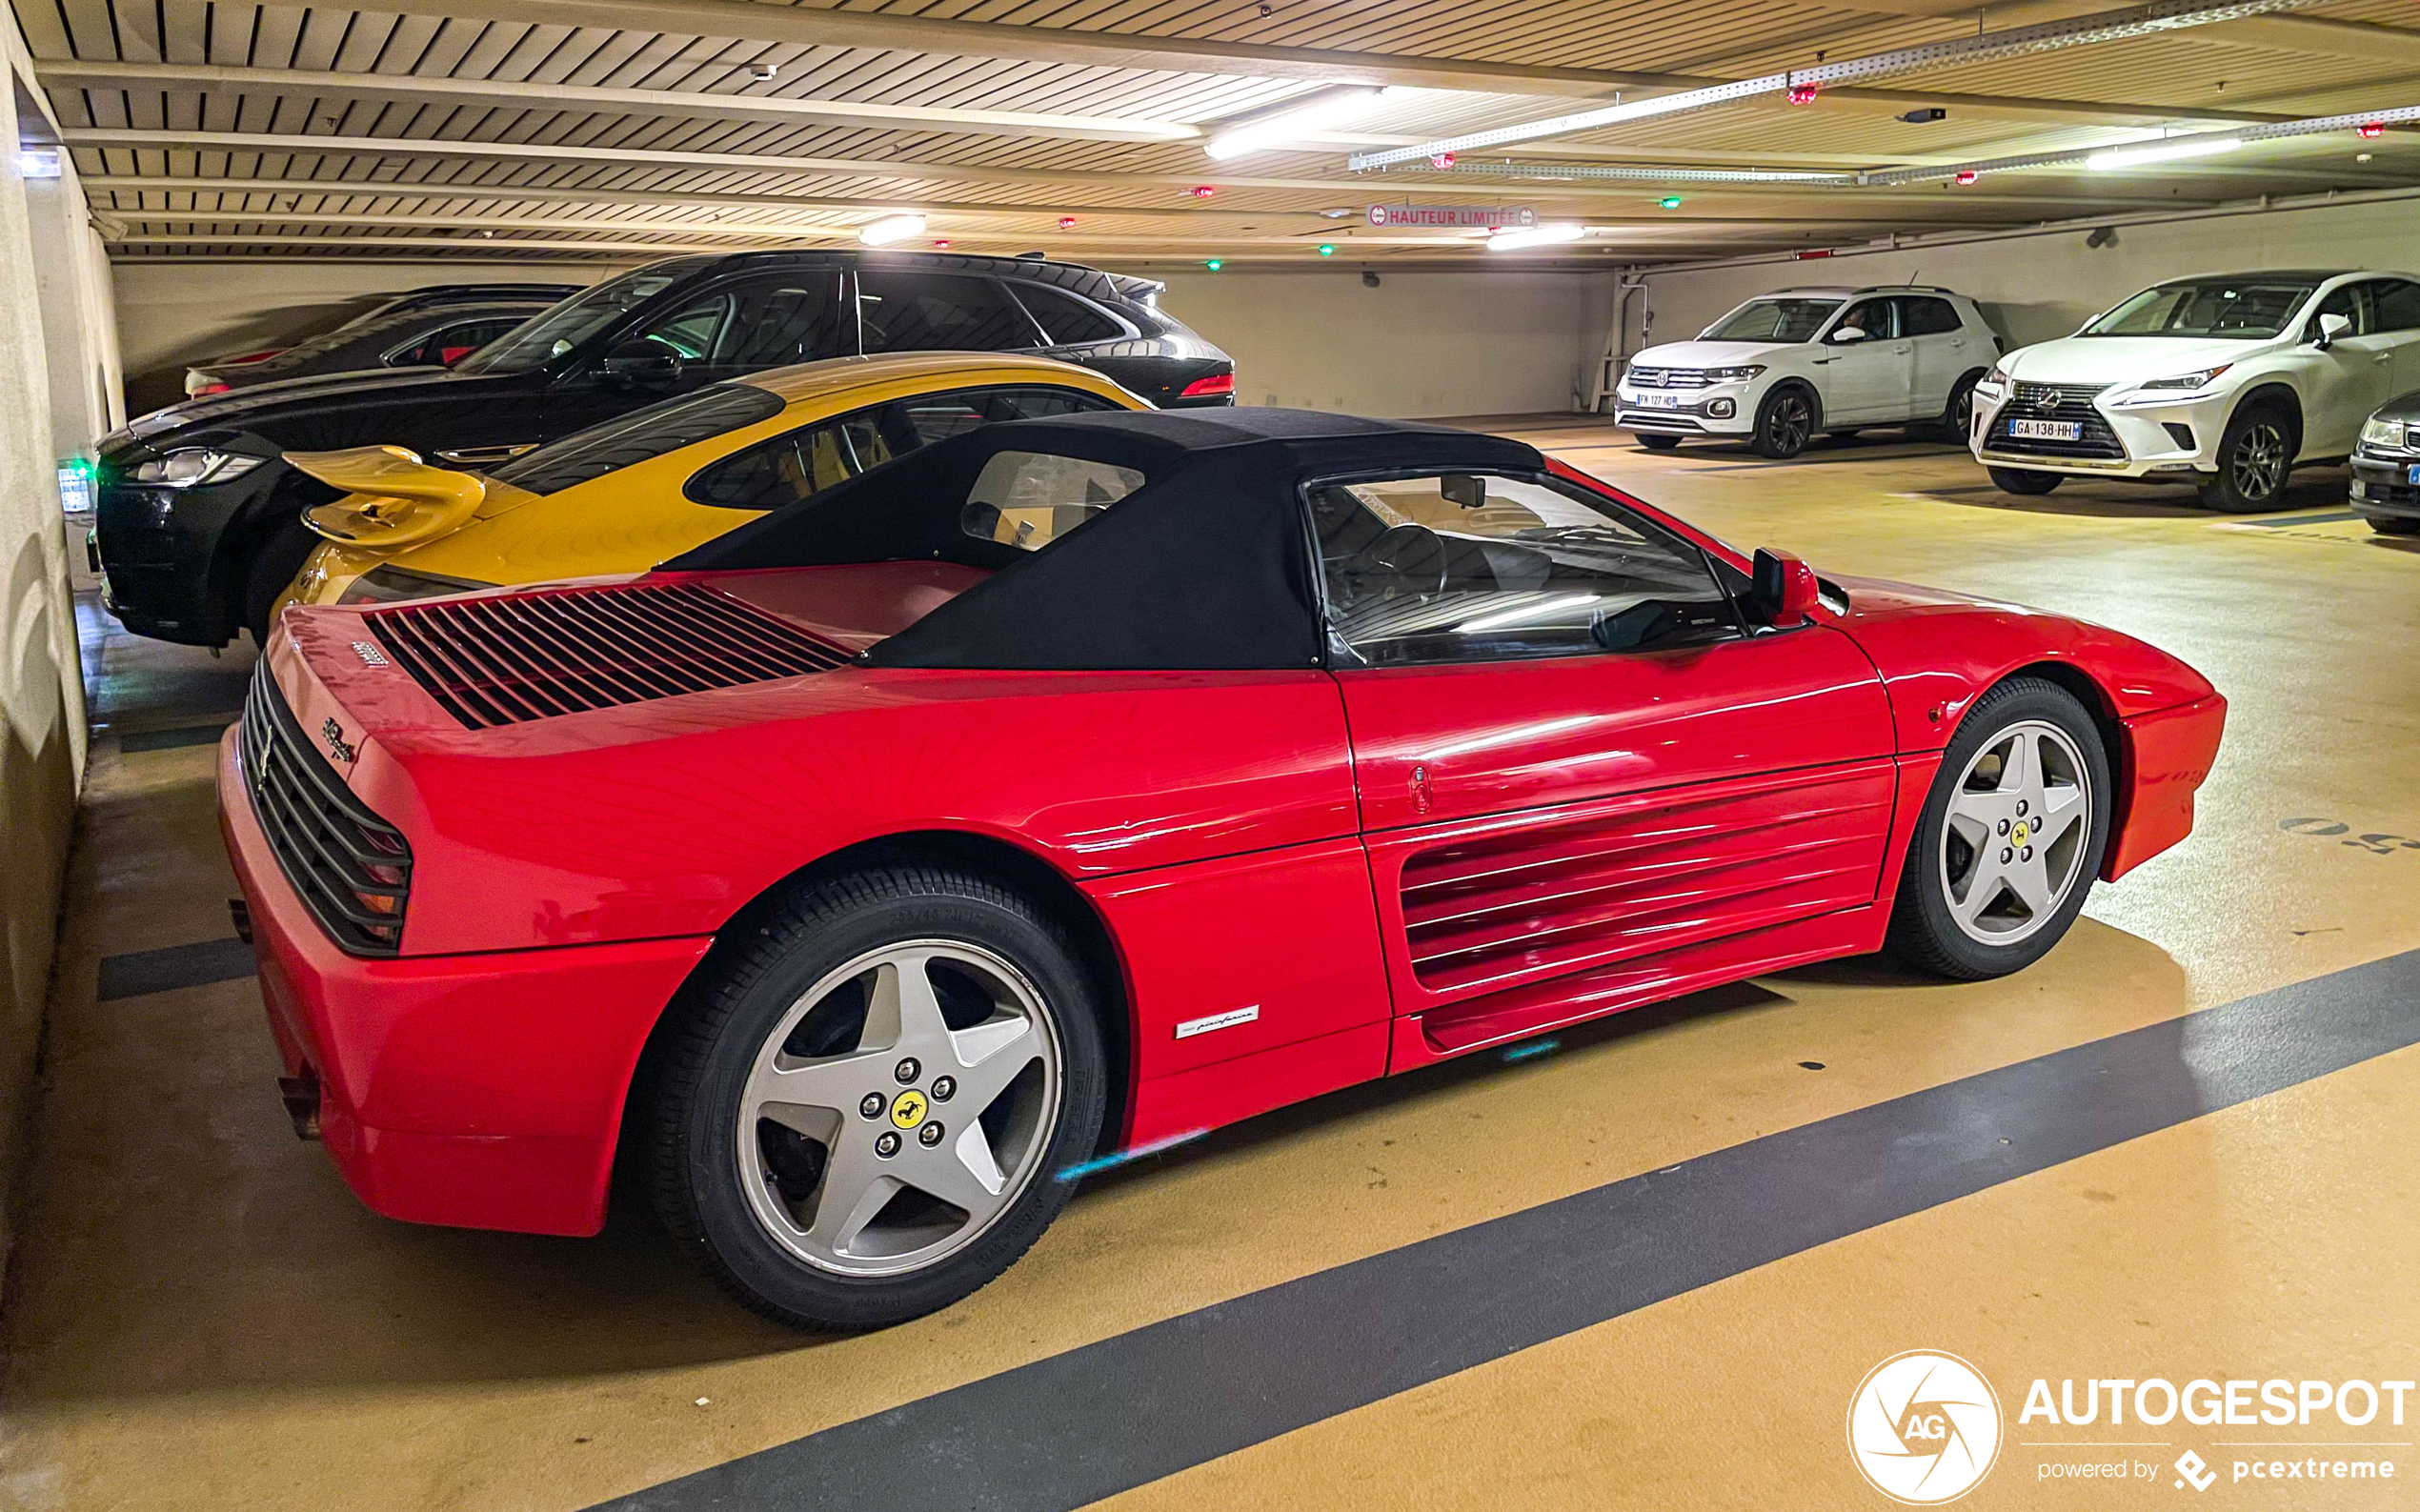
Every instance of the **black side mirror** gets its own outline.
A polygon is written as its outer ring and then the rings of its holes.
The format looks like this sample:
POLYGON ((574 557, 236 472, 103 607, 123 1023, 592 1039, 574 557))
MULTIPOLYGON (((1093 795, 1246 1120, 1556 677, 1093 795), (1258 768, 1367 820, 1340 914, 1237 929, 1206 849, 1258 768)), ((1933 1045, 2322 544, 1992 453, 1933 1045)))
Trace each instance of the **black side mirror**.
POLYGON ((1485 480, 1482 477, 1466 474, 1442 474, 1440 481, 1440 494, 1444 500, 1466 510, 1476 510, 1483 507, 1485 500, 1485 480))
POLYGON ((677 382, 683 369, 680 354, 668 344, 652 337, 628 340, 613 348, 602 361, 601 375, 608 385, 642 389, 668 389, 677 382))

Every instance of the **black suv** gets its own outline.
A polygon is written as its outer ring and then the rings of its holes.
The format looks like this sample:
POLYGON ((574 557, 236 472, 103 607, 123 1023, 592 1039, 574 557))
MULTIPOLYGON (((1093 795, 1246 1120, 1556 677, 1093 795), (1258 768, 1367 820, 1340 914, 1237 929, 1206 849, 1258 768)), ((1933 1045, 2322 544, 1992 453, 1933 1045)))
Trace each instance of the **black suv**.
POLYGON ((354 320, 261 358, 189 368, 186 380, 188 396, 198 397, 302 377, 382 368, 449 367, 551 307, 562 294, 543 298, 460 303, 386 312, 354 320))
POLYGON ((1041 259, 829 251, 698 255, 659 262, 607 281, 556 305, 448 370, 387 370, 301 378, 194 400, 146 415, 101 441, 96 541, 109 607, 137 635, 216 647, 246 627, 262 636, 270 610, 314 543, 296 516, 335 492, 282 465, 282 453, 394 443, 453 465, 484 466, 677 393, 765 369, 862 353, 940 350, 1036 352, 1090 367, 1161 407, 1233 403, 1232 360, 1156 307, 1159 283, 1041 259))

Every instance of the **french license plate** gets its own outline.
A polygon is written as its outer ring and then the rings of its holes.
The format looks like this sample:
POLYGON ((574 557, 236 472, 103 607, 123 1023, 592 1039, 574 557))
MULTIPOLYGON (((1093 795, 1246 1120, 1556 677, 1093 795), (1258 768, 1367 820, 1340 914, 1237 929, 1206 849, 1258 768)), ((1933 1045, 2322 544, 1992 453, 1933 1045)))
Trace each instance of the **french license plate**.
POLYGON ((1638 395, 1634 401, 1638 408, 1672 410, 1681 408, 1681 396, 1673 393, 1645 393, 1638 395))
POLYGON ((2409 464, 2407 468, 2407 484, 2413 486, 2420 486, 2420 464, 2409 464))
POLYGON ((2016 438, 2074 442, 2082 440, 2082 423, 2077 421, 2014 419, 2010 426, 2010 434, 2016 438))

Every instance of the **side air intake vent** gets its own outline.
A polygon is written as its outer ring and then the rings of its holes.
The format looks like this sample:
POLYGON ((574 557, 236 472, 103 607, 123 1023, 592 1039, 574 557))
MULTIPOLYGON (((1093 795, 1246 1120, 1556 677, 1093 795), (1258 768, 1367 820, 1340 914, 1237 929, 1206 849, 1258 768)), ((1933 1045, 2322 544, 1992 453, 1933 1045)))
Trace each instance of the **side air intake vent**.
POLYGON ((407 605, 371 612, 367 616, 380 644, 438 703, 469 728, 492 727, 829 670, 847 661, 846 654, 741 602, 696 583, 568 590, 407 605))

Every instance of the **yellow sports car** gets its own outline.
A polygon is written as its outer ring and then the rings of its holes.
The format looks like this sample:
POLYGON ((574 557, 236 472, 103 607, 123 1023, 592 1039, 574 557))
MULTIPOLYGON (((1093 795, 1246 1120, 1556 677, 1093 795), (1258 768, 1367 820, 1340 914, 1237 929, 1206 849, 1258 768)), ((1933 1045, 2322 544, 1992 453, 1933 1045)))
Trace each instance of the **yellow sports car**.
POLYGON ((279 605, 385 602, 495 586, 645 570, 756 517, 934 441, 995 421, 1150 405, 1098 372, 1048 359, 993 353, 928 353, 830 360, 749 375, 675 397, 545 445, 479 474, 433 467, 399 446, 287 454, 289 464, 348 494, 305 513, 305 524, 323 537, 279 605))

